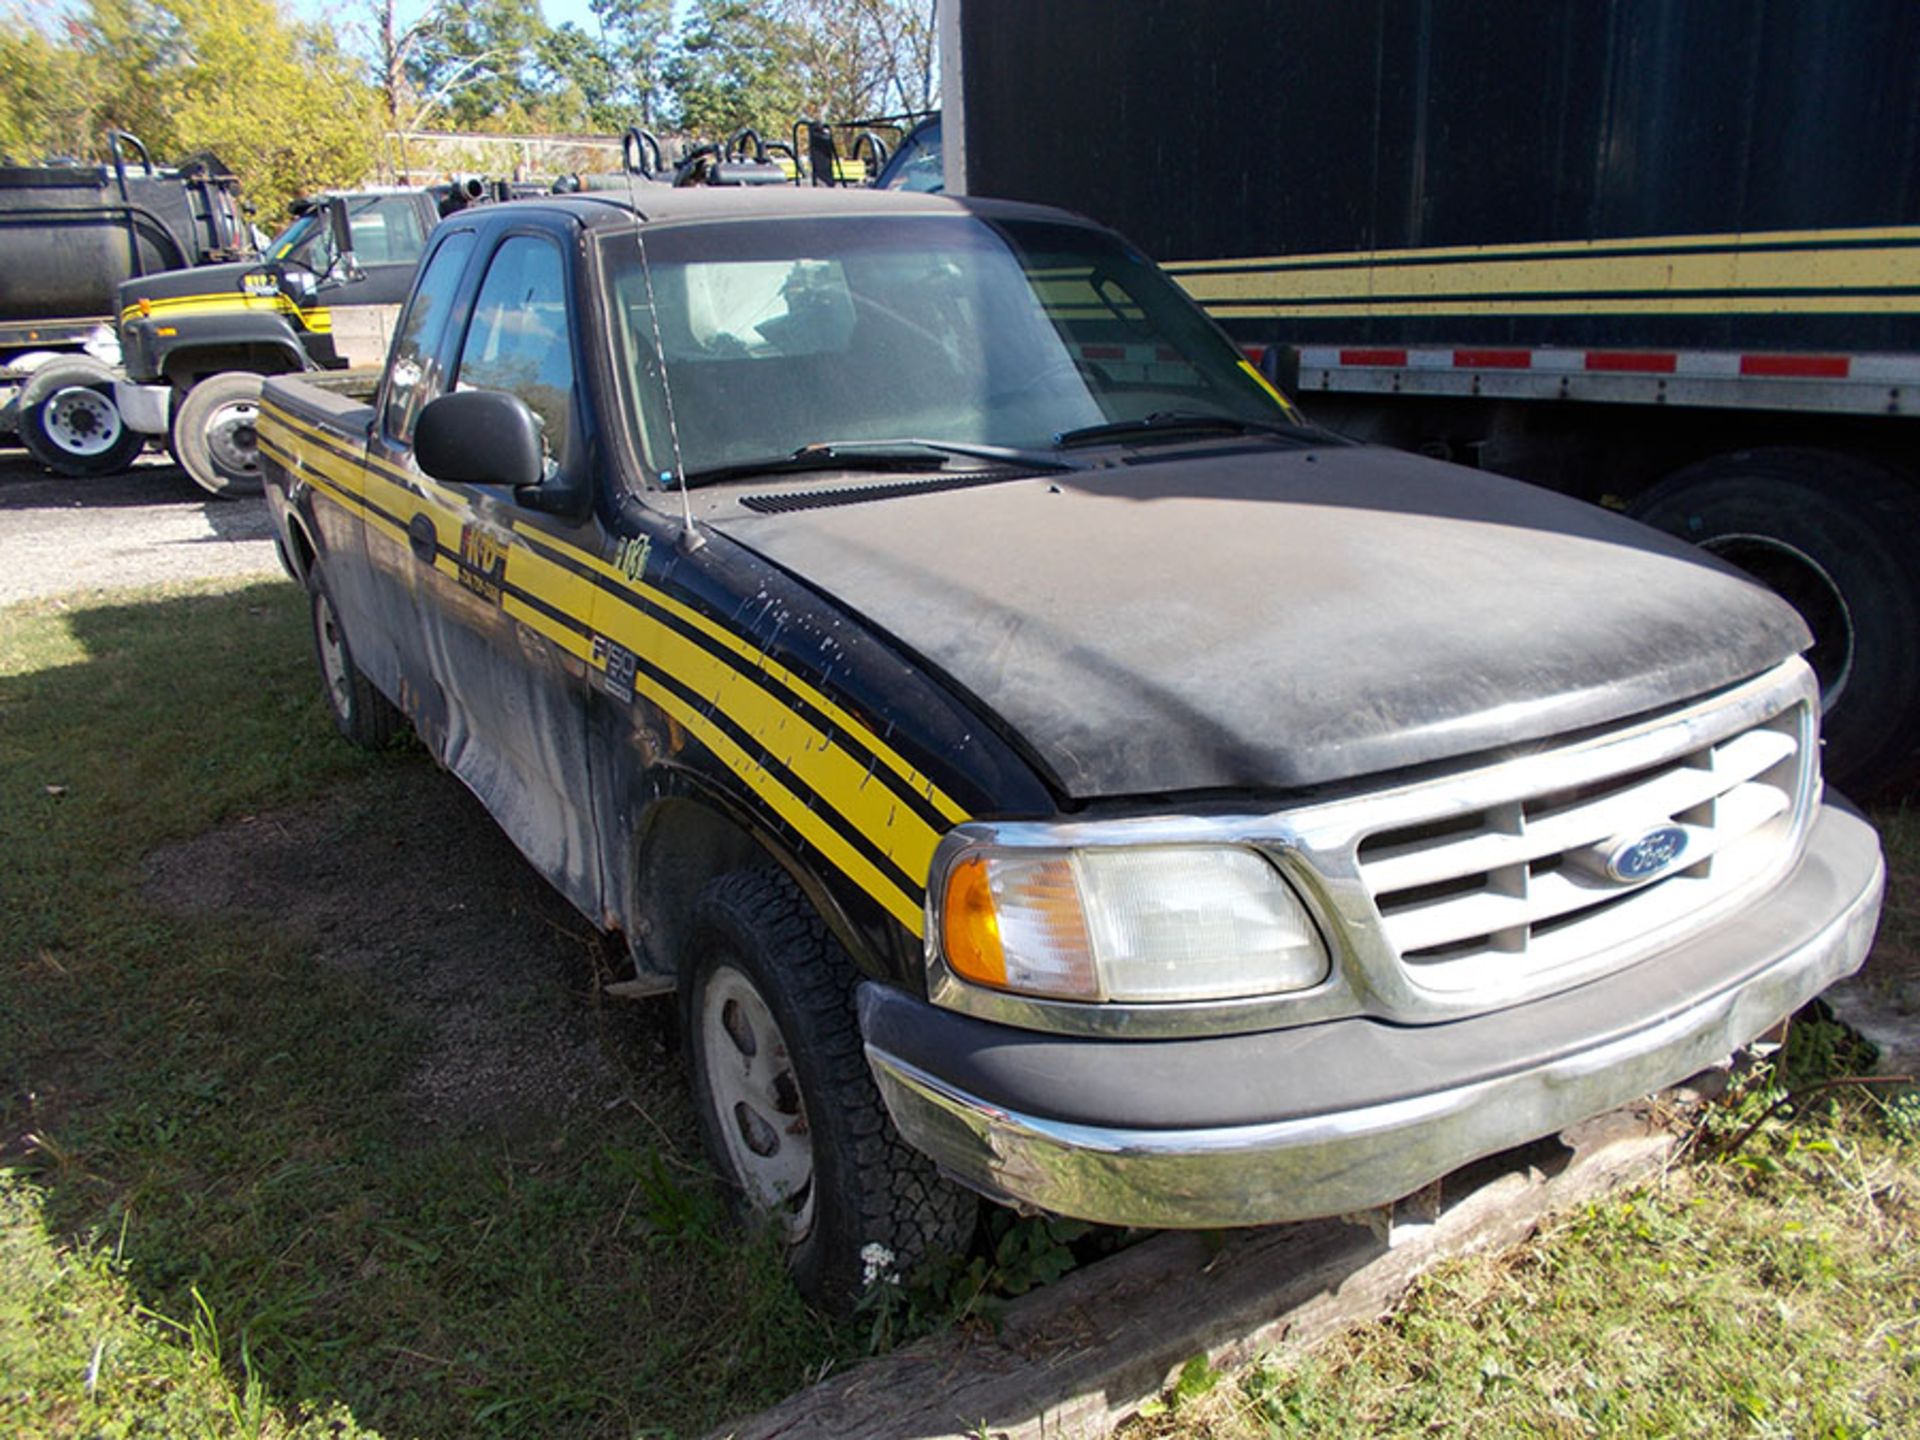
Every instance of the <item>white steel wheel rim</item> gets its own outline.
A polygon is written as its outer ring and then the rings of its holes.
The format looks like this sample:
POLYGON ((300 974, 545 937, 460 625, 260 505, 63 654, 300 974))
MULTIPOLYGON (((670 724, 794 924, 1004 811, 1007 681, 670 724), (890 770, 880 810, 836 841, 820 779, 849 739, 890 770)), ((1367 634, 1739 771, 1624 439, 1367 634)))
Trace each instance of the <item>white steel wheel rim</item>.
POLYGON ((210 455, 218 469, 224 474, 238 476, 258 475, 261 468, 257 434, 258 405, 254 401, 230 401, 217 407, 209 418, 205 433, 210 455))
POLYGON ((779 1221, 788 1244, 797 1244, 811 1232, 815 1211, 815 1170, 809 1125, 788 1046, 763 997, 747 976, 731 965, 719 965, 704 988, 698 1020, 704 1073, 714 1112, 731 1167, 751 1203, 779 1221))
POLYGON ((51 441, 64 452, 79 456, 92 456, 105 453, 117 443, 123 431, 122 422, 116 406, 106 397, 88 386, 69 386, 55 392, 45 403, 42 413, 42 427, 51 441))
POLYGON ((330 702, 338 715, 344 718, 350 713, 351 689, 349 666, 344 641, 337 619, 326 597, 320 594, 316 599, 316 630, 321 664, 330 702))

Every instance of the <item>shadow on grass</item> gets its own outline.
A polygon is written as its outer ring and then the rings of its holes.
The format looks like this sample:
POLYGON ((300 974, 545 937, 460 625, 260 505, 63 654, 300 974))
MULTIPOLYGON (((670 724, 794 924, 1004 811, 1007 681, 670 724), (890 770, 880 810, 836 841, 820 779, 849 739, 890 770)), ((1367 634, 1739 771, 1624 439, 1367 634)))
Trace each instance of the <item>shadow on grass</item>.
POLYGON ((236 1387, 251 1377, 289 1419, 345 1405, 363 1426, 414 1435, 686 1433, 772 1400, 842 1353, 846 1342, 800 1306, 769 1253, 732 1233, 698 1152, 666 1009, 601 1001, 602 952, 583 921, 533 874, 463 789, 411 747, 369 757, 334 736, 318 703, 301 592, 281 584, 72 610, 49 604, 0 612, 0 1158, 37 1189, 53 1234, 116 1249, 138 1302, 182 1322, 204 1313, 236 1387))

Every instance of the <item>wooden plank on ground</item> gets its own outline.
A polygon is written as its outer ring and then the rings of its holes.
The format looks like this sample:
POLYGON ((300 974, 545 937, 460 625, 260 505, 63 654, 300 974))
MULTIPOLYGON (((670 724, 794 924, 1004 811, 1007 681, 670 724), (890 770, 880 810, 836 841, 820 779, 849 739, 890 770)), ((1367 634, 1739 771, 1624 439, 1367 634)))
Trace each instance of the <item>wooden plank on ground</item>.
POLYGON ((1609 1190, 1656 1174, 1678 1143, 1661 1105, 1620 1110, 1563 1133, 1560 1144, 1531 1147, 1469 1167, 1442 1182, 1424 1221, 1374 1229, 1337 1220, 1217 1234, 1166 1232, 1009 1305, 997 1335, 941 1334, 849 1369, 714 1434, 737 1440, 928 1440, 988 1436, 1010 1440, 1058 1440, 1102 1435, 1172 1383, 1184 1362, 1204 1351, 1216 1367, 1241 1366, 1264 1354, 1302 1352, 1339 1331, 1388 1313, 1413 1280, 1442 1260, 1517 1245, 1550 1216, 1576 1210, 1609 1190))

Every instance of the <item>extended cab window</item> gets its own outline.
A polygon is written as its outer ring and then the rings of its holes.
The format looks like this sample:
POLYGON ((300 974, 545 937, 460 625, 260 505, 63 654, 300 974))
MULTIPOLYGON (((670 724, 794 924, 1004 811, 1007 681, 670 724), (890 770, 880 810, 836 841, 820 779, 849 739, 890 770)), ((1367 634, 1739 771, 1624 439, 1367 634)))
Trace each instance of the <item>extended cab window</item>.
POLYGON ((551 469, 565 466, 573 382, 562 252, 552 241, 536 236, 514 236, 505 241, 493 255, 476 302, 455 376, 455 389, 499 389, 519 396, 541 421, 551 469))
POLYGON ((408 443, 420 409, 442 389, 435 359, 442 347, 448 320, 476 237, 470 230, 453 233, 441 244, 422 273, 394 343, 388 374, 384 416, 385 433, 398 443, 408 443))

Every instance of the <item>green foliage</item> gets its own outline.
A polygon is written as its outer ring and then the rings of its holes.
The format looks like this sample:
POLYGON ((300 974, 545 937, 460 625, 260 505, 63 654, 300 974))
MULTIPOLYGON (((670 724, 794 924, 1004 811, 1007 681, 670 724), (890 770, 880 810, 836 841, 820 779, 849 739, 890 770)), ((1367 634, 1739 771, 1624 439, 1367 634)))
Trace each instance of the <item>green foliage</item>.
POLYGON ((54 153, 99 158, 107 128, 130 129, 164 160, 210 149, 241 175, 248 197, 271 222, 295 194, 373 179, 388 129, 444 128, 490 132, 622 132, 631 124, 722 140, 743 125, 784 138, 798 117, 846 119, 932 104, 932 9, 929 0, 692 0, 676 22, 673 0, 592 0, 593 25, 547 26, 538 0, 427 0, 408 18, 397 0, 364 0, 363 21, 342 28, 292 19, 284 0, 80 0, 59 28, 45 28, 19 9, 0 18, 0 152, 25 163, 54 153), (368 52, 349 53, 342 33, 368 52))
POLYGON ((1920 1352, 1912 1330, 1920 1305, 1920 1266, 1915 1249, 1920 1163, 1880 1138, 1870 1097, 1852 1090, 1835 1112, 1768 1124, 1748 1146, 1776 1163, 1761 1169, 1710 1159, 1677 1168, 1651 1189, 1601 1200, 1514 1253, 1450 1261, 1418 1282, 1392 1317, 1335 1338, 1306 1355, 1271 1356, 1225 1384, 1178 1386, 1121 1430, 1126 1440, 1253 1440, 1330 1435, 1541 1436, 1713 1435, 1858 1437, 1920 1433, 1920 1352))
POLYGON ((994 1206, 986 1210, 974 1248, 967 1253, 932 1256, 910 1277, 877 1272, 857 1309, 866 1329, 864 1340, 868 1353, 879 1353, 933 1330, 972 1321, 994 1324, 1005 1301, 1057 1280, 1085 1263, 1120 1250, 1137 1238, 1137 1233, 1054 1217, 1022 1216, 994 1206))
POLYGON ((799 34, 786 19, 739 0, 693 0, 679 34, 679 51, 668 68, 668 81, 677 99, 679 126, 696 135, 722 138, 743 127, 752 127, 765 136, 783 135, 804 104, 804 95, 794 70, 799 34))
POLYGON ((526 76, 535 62, 537 47, 548 32, 537 0, 442 0, 435 10, 436 22, 409 59, 406 71, 416 93, 421 97, 420 108, 458 129, 513 128, 499 123, 507 114, 524 111, 536 94, 526 76))
POLYGON ((127 129, 145 141, 158 160, 212 150, 241 177, 246 196, 266 217, 277 216, 295 195, 315 188, 356 183, 374 168, 378 129, 374 93, 328 28, 292 22, 275 0, 84 0, 59 37, 51 37, 17 13, 0 24, 0 62, 9 81, 0 105, 0 148, 25 163, 56 153, 103 159, 104 134, 110 128, 127 129))

